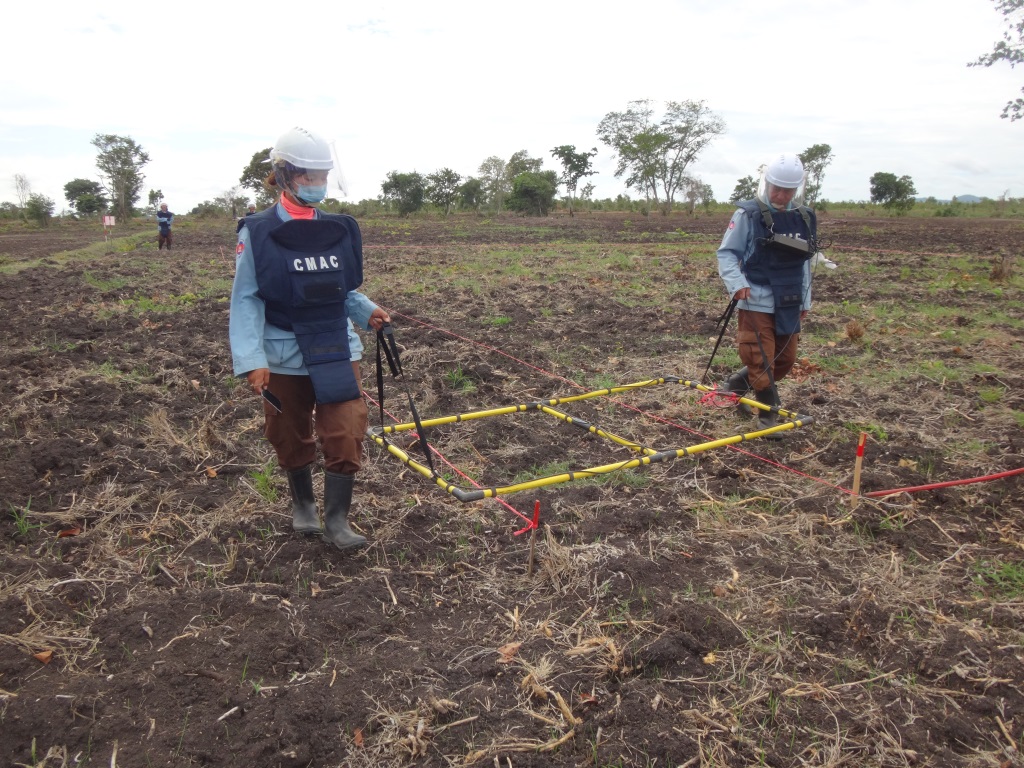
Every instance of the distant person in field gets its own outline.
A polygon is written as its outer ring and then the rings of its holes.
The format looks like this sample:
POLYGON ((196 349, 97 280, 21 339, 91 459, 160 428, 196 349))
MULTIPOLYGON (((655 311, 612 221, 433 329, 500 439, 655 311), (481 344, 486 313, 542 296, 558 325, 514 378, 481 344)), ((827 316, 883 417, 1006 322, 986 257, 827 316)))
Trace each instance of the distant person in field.
POLYGON ((158 250, 162 249, 165 245, 169 251, 172 245, 172 239, 171 226, 174 218, 173 213, 169 212, 167 204, 162 203, 156 216, 159 230, 158 250))
POLYGON ((390 316, 357 290, 362 282, 362 244, 359 226, 351 216, 325 213, 316 207, 326 196, 330 171, 337 170, 331 147, 319 136, 299 127, 282 134, 272 150, 267 188, 281 192, 277 205, 245 218, 238 234, 235 275, 231 297, 229 334, 235 375, 244 376, 255 395, 271 392, 280 402, 280 410, 264 398, 265 435, 275 450, 279 464, 288 476, 295 532, 320 535, 342 551, 366 545, 366 538, 353 530, 348 522, 356 473, 361 469, 363 439, 368 425, 367 407, 361 392, 359 364, 363 347, 353 323, 366 330, 380 330, 390 316), (317 457, 317 438, 323 455, 324 475, 323 527, 318 512, 312 473, 317 457))
POLYGON ((236 234, 240 232, 245 223, 245 218, 246 217, 256 214, 256 206, 253 204, 249 204, 247 211, 244 217, 239 217, 237 221, 236 228, 236 234))
MULTIPOLYGON (((754 390, 756 401, 769 406, 781 406, 777 385, 791 370, 796 360, 801 322, 811 307, 811 260, 816 252, 817 227, 815 212, 801 204, 806 175, 801 160, 796 154, 785 153, 776 156, 764 167, 755 199, 741 202, 732 217, 717 253, 719 272, 730 298, 737 301, 738 319, 737 341, 740 360, 745 365, 726 379, 722 389, 743 396, 754 390)), ((759 428, 766 429, 778 424, 776 414, 755 408, 759 415, 759 428)), ((749 417, 751 409, 740 403, 740 412, 749 417)), ((772 439, 782 439, 782 432, 766 436, 772 439)))

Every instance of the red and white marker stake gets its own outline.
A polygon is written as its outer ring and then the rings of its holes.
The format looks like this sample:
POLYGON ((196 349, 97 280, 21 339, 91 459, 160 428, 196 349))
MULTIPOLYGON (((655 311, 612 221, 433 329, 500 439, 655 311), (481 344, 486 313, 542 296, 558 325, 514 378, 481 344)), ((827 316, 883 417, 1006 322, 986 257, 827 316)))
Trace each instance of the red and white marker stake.
POLYGON ((852 490, 853 494, 851 498, 851 510, 855 509, 859 503, 859 494, 861 471, 867 434, 861 431, 857 447, 852 490))

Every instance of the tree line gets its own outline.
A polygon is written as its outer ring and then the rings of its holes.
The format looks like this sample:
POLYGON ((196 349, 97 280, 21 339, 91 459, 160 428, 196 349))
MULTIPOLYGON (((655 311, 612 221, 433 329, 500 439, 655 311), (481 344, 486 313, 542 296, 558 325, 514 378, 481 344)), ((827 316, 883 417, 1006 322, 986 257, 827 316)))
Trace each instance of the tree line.
MULTIPOLYGON (((598 149, 580 150, 570 143, 551 148, 550 155, 558 164, 558 170, 544 169, 544 158, 531 157, 527 150, 519 150, 506 160, 496 154, 483 159, 474 175, 464 177, 447 166, 432 173, 393 170, 386 175, 375 202, 384 209, 405 216, 432 205, 446 215, 455 210, 508 210, 530 215, 546 215, 555 207, 560 187, 566 191, 561 200, 572 216, 581 202, 592 203, 594 185, 586 180, 596 173, 592 165, 598 149)), ((726 130, 725 122, 702 101, 667 101, 660 113, 651 100, 630 101, 625 110, 607 113, 596 128, 597 139, 611 150, 615 163, 614 175, 651 206, 667 213, 684 200, 690 212, 714 202, 713 189, 690 171, 700 154, 726 130)), ((64 185, 65 198, 77 216, 95 216, 110 211, 123 219, 132 216, 142 195, 149 155, 132 137, 97 133, 93 139, 99 180, 75 178, 64 185)), ((260 208, 273 204, 273 194, 265 185, 270 146, 254 152, 235 185, 213 200, 203 201, 190 212, 199 216, 242 215, 252 196, 260 208)), ((871 200, 902 215, 913 205, 916 190, 912 178, 879 171, 870 178, 871 200)), ((813 144, 800 155, 806 169, 805 200, 811 207, 820 204, 824 175, 834 156, 830 144, 813 144)), ((32 193, 28 179, 19 173, 14 177, 20 213, 45 225, 56 206, 48 197, 32 193)), ((756 196, 761 168, 738 180, 729 201, 733 203, 756 196)), ((164 198, 159 189, 148 190, 149 210, 156 210, 164 198)), ((344 209, 342 201, 326 199, 327 210, 344 209)), ((0 203, 0 215, 14 212, 15 206, 0 203)))

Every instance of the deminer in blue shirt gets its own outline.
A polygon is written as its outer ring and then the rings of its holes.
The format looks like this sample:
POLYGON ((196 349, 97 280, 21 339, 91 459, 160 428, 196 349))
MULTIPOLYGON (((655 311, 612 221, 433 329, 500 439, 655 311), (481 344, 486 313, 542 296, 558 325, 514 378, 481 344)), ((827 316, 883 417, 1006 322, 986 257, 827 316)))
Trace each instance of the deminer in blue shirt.
MULTIPOLYGON (((816 252, 817 229, 815 212, 801 204, 806 172, 798 155, 785 153, 774 157, 763 169, 756 199, 741 202, 730 222, 717 253, 719 272, 730 297, 737 301, 738 319, 737 343, 740 358, 744 366, 726 379, 723 389, 744 397, 752 389, 758 402, 771 406, 781 406, 777 385, 791 370, 796 360, 801 322, 811 307, 811 260, 816 252)), ((760 429, 766 429, 778 423, 775 414, 758 409, 760 429)), ((783 433, 771 433, 768 438, 781 440, 783 433)), ((748 416, 751 409, 740 404, 740 411, 748 416)))
POLYGON ((333 150, 321 136, 300 127, 282 134, 272 149, 267 187, 281 191, 276 205, 247 217, 238 233, 235 276, 231 295, 229 335, 235 375, 244 376, 255 395, 264 396, 265 436, 274 447, 280 467, 288 474, 294 531, 320 535, 342 551, 364 546, 367 540, 348 525, 355 475, 361 467, 363 438, 368 426, 367 407, 361 392, 359 365, 363 347, 352 323, 366 330, 378 330, 390 321, 389 315, 357 290, 363 281, 360 227, 351 216, 322 212, 315 206, 326 197, 329 177, 337 170, 333 150), (317 458, 317 438, 323 455, 324 475, 323 527, 315 498, 312 471, 317 458))
POLYGON ((159 233, 158 244, 158 250, 161 250, 166 245, 167 249, 171 250, 172 241, 171 226, 174 218, 173 213, 169 212, 167 204, 160 204, 160 208, 156 216, 157 220, 159 233))

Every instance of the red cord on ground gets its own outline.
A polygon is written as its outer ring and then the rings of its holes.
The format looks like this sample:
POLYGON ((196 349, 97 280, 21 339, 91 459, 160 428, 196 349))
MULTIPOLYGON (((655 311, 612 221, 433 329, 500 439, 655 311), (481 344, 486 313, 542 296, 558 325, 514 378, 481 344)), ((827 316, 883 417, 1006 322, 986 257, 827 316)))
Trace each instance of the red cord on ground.
POLYGON ((861 495, 867 497, 875 498, 902 493, 910 493, 921 491, 988 481, 1012 476, 1024 473, 1024 467, 984 476, 936 483, 912 487, 908 487, 890 490, 869 492, 861 495))

